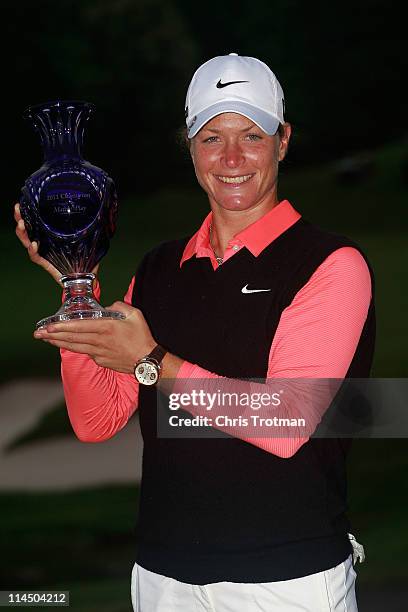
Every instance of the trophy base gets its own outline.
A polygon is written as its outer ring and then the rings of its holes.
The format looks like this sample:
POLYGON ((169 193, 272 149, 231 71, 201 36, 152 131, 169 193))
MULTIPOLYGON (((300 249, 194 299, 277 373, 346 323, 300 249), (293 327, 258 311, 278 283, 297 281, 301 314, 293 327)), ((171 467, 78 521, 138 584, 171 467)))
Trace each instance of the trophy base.
POLYGON ((72 274, 60 278, 64 288, 64 302, 59 310, 53 315, 44 318, 36 323, 36 329, 55 323, 73 320, 106 318, 113 319, 126 319, 125 315, 121 312, 108 310, 102 307, 95 298, 93 294, 93 282, 95 278, 95 274, 72 274))

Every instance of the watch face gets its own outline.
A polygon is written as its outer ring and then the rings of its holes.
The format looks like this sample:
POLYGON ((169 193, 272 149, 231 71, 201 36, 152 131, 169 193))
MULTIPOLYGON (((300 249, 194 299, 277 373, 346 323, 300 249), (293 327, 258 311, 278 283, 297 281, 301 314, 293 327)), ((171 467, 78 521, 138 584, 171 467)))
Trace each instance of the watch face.
POLYGON ((159 376, 159 372, 158 367, 154 364, 146 361, 138 364, 135 368, 135 376, 137 380, 140 384, 147 385, 154 385, 157 381, 159 376))

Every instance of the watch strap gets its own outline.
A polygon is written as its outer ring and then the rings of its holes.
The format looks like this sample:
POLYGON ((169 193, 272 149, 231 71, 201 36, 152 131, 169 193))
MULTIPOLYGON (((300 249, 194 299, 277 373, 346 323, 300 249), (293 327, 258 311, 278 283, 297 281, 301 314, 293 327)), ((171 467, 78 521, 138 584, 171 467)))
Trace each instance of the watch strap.
POLYGON ((150 358, 156 360, 160 366, 161 362, 168 351, 161 346, 160 345, 156 345, 156 346, 149 354, 145 356, 145 360, 150 358))

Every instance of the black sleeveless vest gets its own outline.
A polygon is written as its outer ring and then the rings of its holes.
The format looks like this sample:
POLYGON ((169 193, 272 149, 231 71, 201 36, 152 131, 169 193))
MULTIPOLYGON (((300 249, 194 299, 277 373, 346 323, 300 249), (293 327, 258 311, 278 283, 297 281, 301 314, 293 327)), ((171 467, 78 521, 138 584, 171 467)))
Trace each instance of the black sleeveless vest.
MULTIPOLYGON (((219 438, 171 439, 157 437, 157 389, 142 387, 139 396, 140 423, 144 441, 143 470, 138 527, 137 562, 148 570, 192 584, 203 584, 221 581, 240 582, 266 582, 292 579, 327 569, 345 560, 352 550, 347 534, 351 527, 346 516, 346 456, 350 440, 312 438, 290 458, 280 458, 234 437, 219 438)), ((137 272, 132 304, 141 309, 157 342, 179 357, 220 375, 232 378, 266 378, 269 350, 282 313, 318 267, 333 251, 344 246, 360 248, 347 238, 326 232, 301 218, 274 241, 256 258, 244 247, 214 272, 209 258, 190 258, 180 267, 180 261, 188 239, 164 243, 146 255, 137 272), (256 287, 271 287, 271 292, 243 295, 240 290, 247 282, 256 287)), ((375 338, 375 315, 373 299, 347 377, 369 377, 375 338)))

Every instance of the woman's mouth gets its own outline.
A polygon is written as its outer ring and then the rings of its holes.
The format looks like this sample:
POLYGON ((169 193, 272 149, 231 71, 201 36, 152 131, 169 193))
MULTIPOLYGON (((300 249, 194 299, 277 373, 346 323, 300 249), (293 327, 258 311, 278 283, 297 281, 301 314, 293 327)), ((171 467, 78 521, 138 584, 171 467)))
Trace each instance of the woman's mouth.
POLYGON ((225 184, 229 184, 238 185, 246 182, 255 175, 253 174, 249 174, 247 175, 233 176, 229 176, 215 175, 217 179, 225 184))

